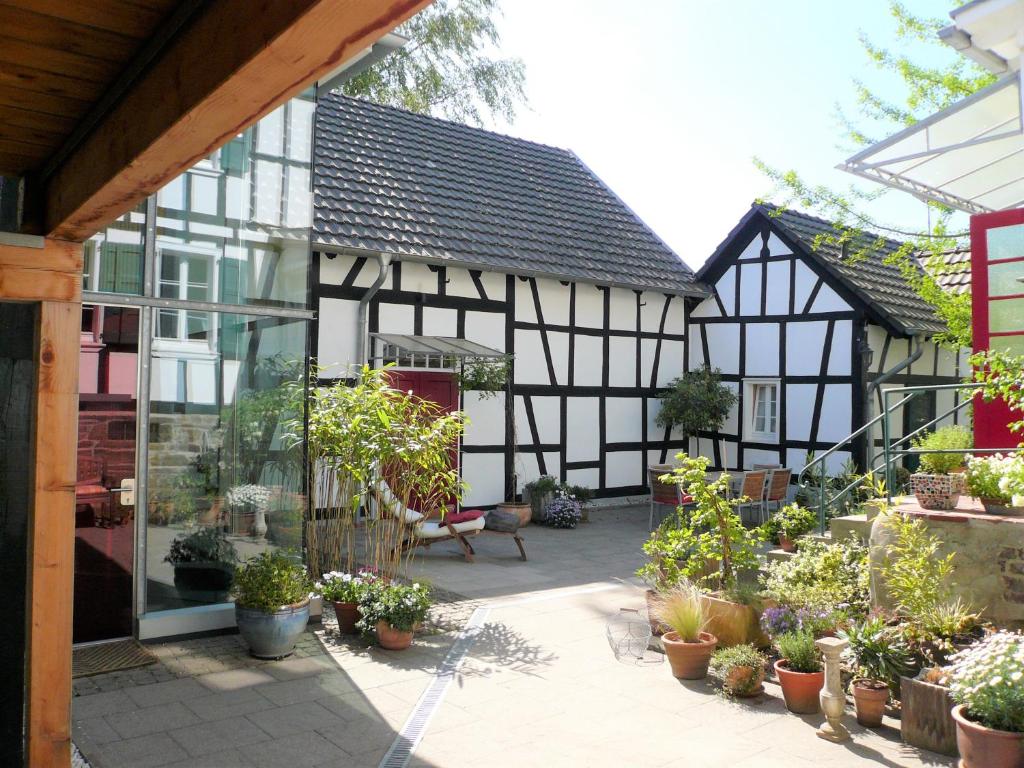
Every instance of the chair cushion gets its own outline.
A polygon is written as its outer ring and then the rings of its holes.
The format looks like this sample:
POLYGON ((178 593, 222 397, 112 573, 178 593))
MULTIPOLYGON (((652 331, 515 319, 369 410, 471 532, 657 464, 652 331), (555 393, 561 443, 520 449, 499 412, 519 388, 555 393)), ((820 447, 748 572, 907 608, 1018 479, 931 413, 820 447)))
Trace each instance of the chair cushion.
MULTIPOLYGON (((415 528, 415 533, 418 538, 425 539, 441 538, 451 535, 448 527, 442 523, 432 520, 418 524, 415 528)), ((485 524, 485 518, 481 517, 465 522, 451 524, 453 529, 459 533, 464 533, 475 532, 483 529, 485 524)))
POLYGON ((381 483, 380 492, 380 497, 383 504, 386 508, 387 514, 396 518, 401 513, 404 518, 404 522, 408 524, 415 524, 421 521, 425 516, 421 513, 407 507, 396 497, 390 487, 385 483, 381 483))
POLYGON ((446 522, 454 524, 464 522, 471 521, 484 516, 484 511, 473 509, 469 509, 453 513, 447 514, 444 518, 446 522))
POLYGON ((681 498, 681 504, 685 505, 688 504, 694 503, 694 499, 692 495, 684 493, 681 498))

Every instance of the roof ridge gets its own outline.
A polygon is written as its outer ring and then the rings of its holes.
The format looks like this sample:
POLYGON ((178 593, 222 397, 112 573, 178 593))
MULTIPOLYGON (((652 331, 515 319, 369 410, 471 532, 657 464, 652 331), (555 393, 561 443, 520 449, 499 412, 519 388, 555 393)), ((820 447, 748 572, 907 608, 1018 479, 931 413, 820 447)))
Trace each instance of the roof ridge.
MULTIPOLYGON (((752 205, 766 210, 770 214, 771 210, 778 211, 782 214, 791 214, 798 217, 834 228, 838 226, 836 222, 798 209, 781 205, 768 201, 755 201, 752 205)), ((895 239, 868 228, 860 228, 859 231, 867 235, 883 239, 888 243, 901 247, 908 241, 895 239)), ((781 217, 773 217, 776 221, 781 217)))
POLYGON ((453 119, 416 112, 408 108, 382 104, 370 100, 364 97, 350 96, 342 93, 338 90, 334 90, 325 95, 325 99, 331 99, 351 103, 355 102, 383 112, 398 113, 412 119, 428 123, 438 123, 448 125, 472 134, 482 135, 510 142, 529 145, 567 155, 573 155, 572 150, 554 145, 514 136, 494 130, 466 124, 453 119))

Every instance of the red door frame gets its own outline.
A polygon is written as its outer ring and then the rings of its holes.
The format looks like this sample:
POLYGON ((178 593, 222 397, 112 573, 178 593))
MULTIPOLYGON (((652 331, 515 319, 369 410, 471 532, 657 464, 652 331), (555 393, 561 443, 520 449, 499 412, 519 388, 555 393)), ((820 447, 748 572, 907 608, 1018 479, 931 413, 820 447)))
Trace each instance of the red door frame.
MULTIPOLYGON (((991 299, 989 295, 987 232, 991 229, 1015 225, 1024 225, 1024 208, 970 216, 971 253, 972 327, 974 352, 991 349, 993 342, 1004 336, 1019 335, 1013 332, 992 333, 989 329, 989 305, 991 301, 1015 298, 1024 298, 1024 293, 991 299)), ((1007 424, 1020 416, 1012 413, 1006 404, 1001 400, 986 404, 979 395, 975 400, 974 422, 975 446, 979 448, 1004 448, 1017 444, 1021 438, 1011 433, 1007 424)), ((1024 243, 1019 256, 999 260, 993 263, 1010 263, 1021 262, 1024 268, 1024 243)))

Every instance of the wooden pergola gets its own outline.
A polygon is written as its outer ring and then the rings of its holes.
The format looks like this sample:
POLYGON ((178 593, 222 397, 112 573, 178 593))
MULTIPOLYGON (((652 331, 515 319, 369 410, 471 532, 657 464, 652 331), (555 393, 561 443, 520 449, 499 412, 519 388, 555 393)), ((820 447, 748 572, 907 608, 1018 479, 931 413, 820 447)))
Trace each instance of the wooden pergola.
MULTIPOLYGON (((113 0, 13 0, 0 7, 0 169, 5 203, 0 222, 0 269, 0 302, 29 302, 38 306, 35 340, 35 396, 32 404, 32 491, 28 527, 24 667, 24 764, 39 768, 70 765, 71 658, 78 379, 83 241, 298 92, 355 56, 426 5, 430 0, 113 0)), ((5 648, 5 663, 19 651, 5 648)))

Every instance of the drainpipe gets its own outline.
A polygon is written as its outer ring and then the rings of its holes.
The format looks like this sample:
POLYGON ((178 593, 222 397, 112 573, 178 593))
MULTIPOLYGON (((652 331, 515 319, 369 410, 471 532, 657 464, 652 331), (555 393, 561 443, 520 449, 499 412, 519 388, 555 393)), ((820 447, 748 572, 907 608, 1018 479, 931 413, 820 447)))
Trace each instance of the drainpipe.
POLYGON ((361 366, 367 362, 367 354, 369 347, 369 303, 386 280, 392 260, 392 254, 378 253, 379 274, 360 300, 358 310, 358 334, 356 356, 356 364, 361 366))
POLYGON ((909 356, 898 363, 892 368, 881 374, 869 384, 867 391, 869 397, 873 390, 878 390, 883 383, 918 360, 923 355, 923 345, 925 338, 923 335, 916 335, 914 339, 916 343, 916 347, 909 356))

